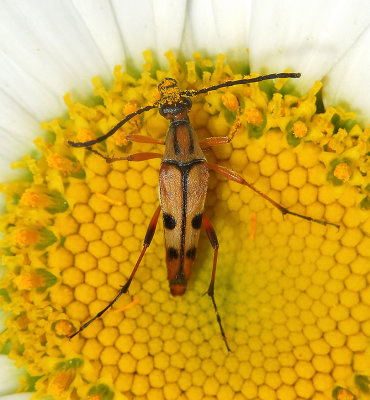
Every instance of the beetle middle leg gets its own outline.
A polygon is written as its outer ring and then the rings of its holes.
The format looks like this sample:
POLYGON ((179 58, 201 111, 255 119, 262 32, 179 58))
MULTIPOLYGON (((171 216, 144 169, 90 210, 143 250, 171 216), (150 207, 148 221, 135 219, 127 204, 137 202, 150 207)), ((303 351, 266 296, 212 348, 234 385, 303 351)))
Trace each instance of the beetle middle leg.
POLYGON ((214 297, 214 288, 216 269, 218 251, 219 245, 217 237, 214 229, 210 221, 204 213, 202 219, 202 223, 205 229, 211 244, 214 250, 214 256, 212 274, 210 284, 207 293, 211 298, 214 308, 216 315, 217 321, 219 325, 221 333, 227 349, 229 353, 231 352, 230 348, 228 344, 224 330, 221 322, 221 318, 219 314, 218 309, 214 297))
POLYGON ((127 156, 119 157, 109 157, 90 147, 86 147, 88 150, 101 157, 105 159, 107 163, 112 163, 116 161, 124 161, 122 160, 131 161, 143 161, 155 158, 163 158, 163 154, 159 153, 144 152, 140 153, 132 154, 127 156))
POLYGON ((127 293, 130 285, 139 266, 143 257, 153 238, 156 228, 161 208, 162 207, 158 206, 149 224, 145 238, 143 248, 137 261, 125 285, 121 287, 120 291, 112 301, 103 309, 99 312, 92 318, 84 324, 75 332, 67 337, 71 339, 78 334, 87 327, 95 320, 103 315, 119 298, 123 294, 127 293))
POLYGON ((240 184, 247 186, 262 197, 268 201, 274 206, 281 211, 283 215, 288 214, 293 215, 306 220, 324 225, 329 225, 334 226, 339 229, 339 225, 329 222, 322 220, 317 219, 290 211, 275 201, 271 198, 260 191, 251 184, 246 181, 242 176, 231 170, 219 165, 206 162, 208 167, 208 168, 224 176, 230 180, 234 181, 240 184))

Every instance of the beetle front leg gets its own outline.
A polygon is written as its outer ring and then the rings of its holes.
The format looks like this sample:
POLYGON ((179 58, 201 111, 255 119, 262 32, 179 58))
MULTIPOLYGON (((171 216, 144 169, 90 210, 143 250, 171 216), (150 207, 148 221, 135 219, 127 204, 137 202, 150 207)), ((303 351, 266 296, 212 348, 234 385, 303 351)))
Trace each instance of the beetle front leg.
POLYGON ((237 117, 232 126, 228 135, 229 136, 223 137, 211 137, 200 141, 199 144, 202 149, 206 149, 215 146, 230 143, 233 139, 241 124, 239 117, 239 111, 237 117))

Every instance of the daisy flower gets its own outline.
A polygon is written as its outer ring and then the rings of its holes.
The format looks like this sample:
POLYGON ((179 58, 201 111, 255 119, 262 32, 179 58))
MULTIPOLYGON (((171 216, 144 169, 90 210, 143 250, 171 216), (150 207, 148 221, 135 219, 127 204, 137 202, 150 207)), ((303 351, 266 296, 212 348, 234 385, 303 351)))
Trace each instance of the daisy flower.
MULTIPOLYGON (((369 130, 370 12, 367 1, 294 2, 252 1, 85 1, 12 0, 0 2, 0 33, 1 170, 4 214, 1 218, 1 269, 0 400, 9 399, 195 399, 365 399, 370 390, 370 297, 369 284, 370 233, 369 130), (232 142, 206 150, 207 160, 234 170, 262 192, 291 211, 333 224, 325 225, 282 214, 248 188, 211 173, 206 208, 220 242, 215 288, 215 295, 231 354, 226 351, 209 296, 201 296, 209 286, 213 251, 202 232, 194 271, 185 296, 172 299, 166 278, 163 228, 161 223, 127 293, 107 312, 69 342, 68 337, 110 302, 128 278, 140 254, 148 223, 158 205, 158 160, 107 163, 98 154, 68 146, 67 140, 86 141, 101 136, 127 115, 158 100, 157 84, 167 75, 177 80, 181 89, 198 89, 232 79, 290 70, 302 73, 301 79, 270 81, 226 88, 193 98, 190 120, 200 138, 232 135, 232 142)), ((164 138, 168 123, 153 109, 130 121, 113 136, 93 149, 109 156, 161 150, 161 145, 127 141, 127 135, 147 135, 156 139, 164 138)))

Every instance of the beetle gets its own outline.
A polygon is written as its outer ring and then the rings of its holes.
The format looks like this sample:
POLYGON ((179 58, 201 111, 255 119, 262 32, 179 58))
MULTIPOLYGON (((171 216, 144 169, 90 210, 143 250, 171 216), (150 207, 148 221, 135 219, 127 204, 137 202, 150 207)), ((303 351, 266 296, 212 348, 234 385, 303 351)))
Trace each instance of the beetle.
POLYGON ((228 352, 231 352, 223 327, 214 296, 215 275, 219 245, 216 233, 210 221, 204 212, 204 207, 208 185, 209 171, 214 171, 233 181, 246 186, 261 196, 282 212, 283 215, 288 214, 310 221, 326 225, 339 226, 332 223, 316 219, 290 211, 282 206, 247 182, 241 175, 222 166, 207 162, 203 149, 231 142, 240 123, 237 119, 228 137, 211 137, 200 141, 190 124, 188 114, 192 107, 191 97, 210 92, 221 88, 279 78, 299 78, 301 73, 278 73, 251 78, 229 81, 199 90, 180 90, 175 79, 167 77, 158 86, 160 96, 159 100, 128 115, 107 133, 99 138, 85 142, 67 141, 72 147, 84 147, 103 158, 109 163, 121 160, 140 161, 156 158, 162 158, 159 174, 159 187, 160 203, 149 224, 141 253, 127 281, 113 300, 103 309, 71 335, 69 340, 82 331, 96 319, 103 315, 118 299, 121 295, 127 292, 142 259, 153 238, 160 213, 162 210, 165 241, 167 272, 170 290, 173 296, 183 296, 194 264, 201 226, 203 225, 214 251, 213 264, 211 279, 207 292, 211 299, 221 334, 228 352), (108 157, 90 147, 107 139, 131 119, 153 108, 158 108, 161 115, 170 121, 165 141, 140 135, 127 135, 125 139, 135 142, 165 145, 164 154, 156 153, 138 153, 122 157, 108 157))

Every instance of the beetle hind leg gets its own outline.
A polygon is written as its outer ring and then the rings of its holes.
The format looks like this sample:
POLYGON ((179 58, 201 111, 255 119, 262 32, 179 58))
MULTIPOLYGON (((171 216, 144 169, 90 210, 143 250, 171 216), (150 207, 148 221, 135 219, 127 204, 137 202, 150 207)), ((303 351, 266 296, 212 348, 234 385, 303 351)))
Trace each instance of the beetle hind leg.
POLYGON ((211 280, 207 292, 206 292, 211 298, 214 309, 223 340, 227 349, 228 353, 232 353, 228 343, 222 324, 220 315, 215 301, 214 294, 214 287, 216 270, 218 250, 219 246, 218 240, 214 229, 211 223, 204 213, 202 219, 202 223, 205 229, 212 246, 214 250, 214 256, 212 274, 211 280))
POLYGON ((77 331, 67 337, 71 339, 78 334, 83 330, 88 327, 91 323, 104 314, 108 309, 112 307, 114 303, 118 300, 121 295, 127 293, 130 285, 135 274, 138 268, 145 253, 151 242, 155 232, 158 220, 159 215, 161 210, 160 205, 156 210, 149 224, 145 238, 143 248, 127 282, 121 288, 119 292, 113 300, 103 309, 99 312, 92 318, 80 327, 77 331))
POLYGON ((235 172, 220 165, 209 163, 207 163, 208 168, 224 176, 230 180, 246 186, 253 190, 256 193, 263 198, 268 201, 275 207, 284 215, 288 214, 313 222, 326 226, 327 225, 333 226, 339 229, 339 225, 331 222, 314 218, 291 211, 286 208, 282 206, 271 198, 263 193, 245 180, 242 176, 235 172))

